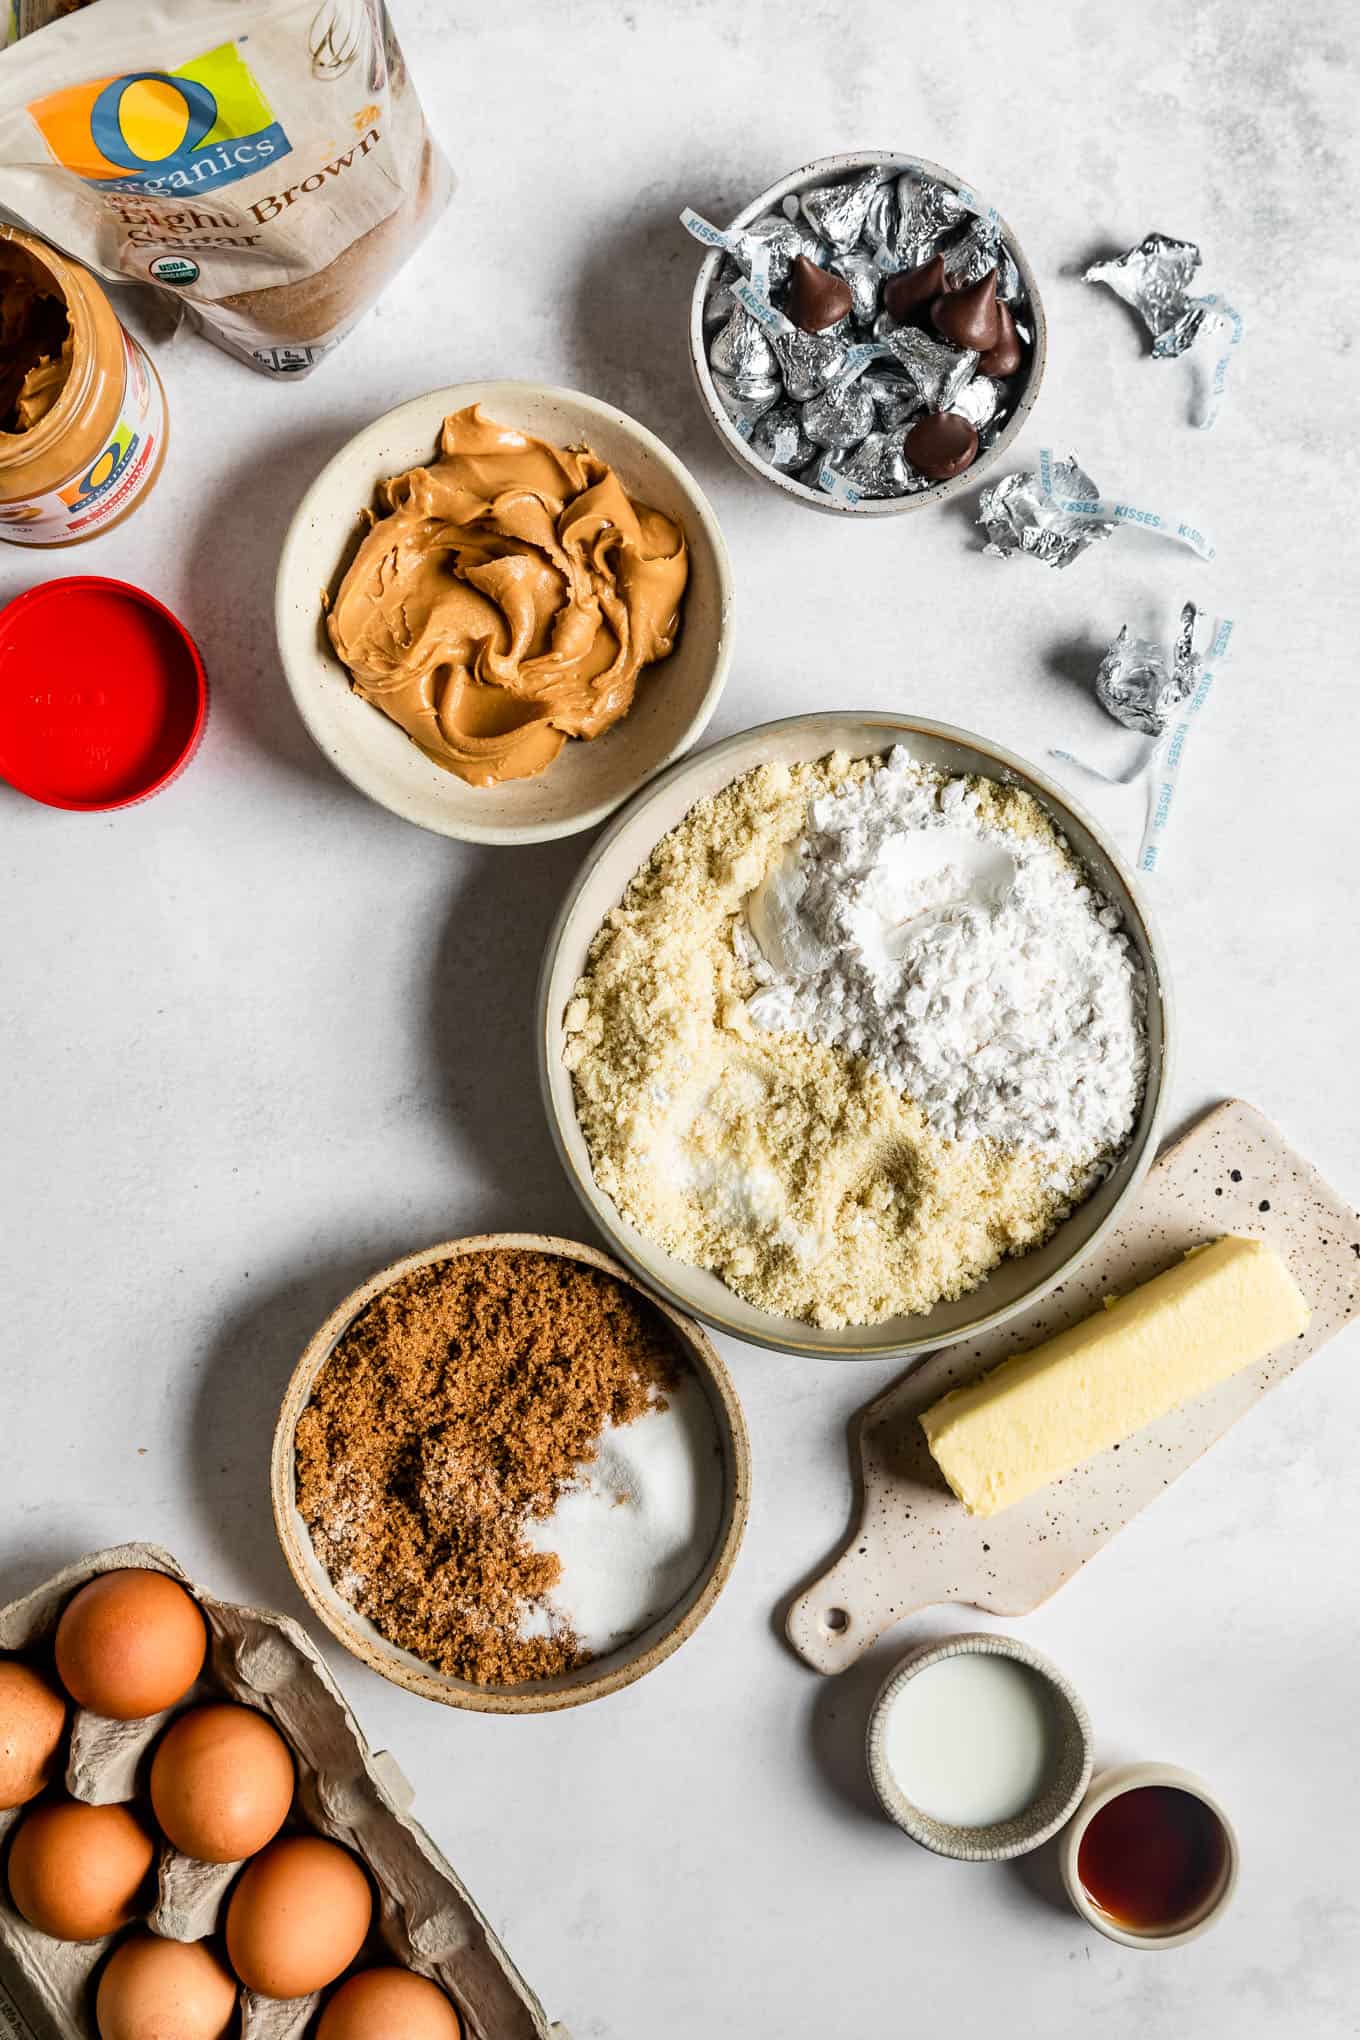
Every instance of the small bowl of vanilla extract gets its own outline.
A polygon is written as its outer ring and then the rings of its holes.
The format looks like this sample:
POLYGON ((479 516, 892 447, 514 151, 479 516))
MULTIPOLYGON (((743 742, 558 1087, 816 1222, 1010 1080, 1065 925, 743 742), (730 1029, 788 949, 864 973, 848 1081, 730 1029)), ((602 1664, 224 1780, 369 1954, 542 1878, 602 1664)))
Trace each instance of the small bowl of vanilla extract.
POLYGON ((1111 1939, 1133 1948, 1166 1949, 1195 1939, 1220 1917, 1231 1899, 1238 1876, 1238 1844, 1230 1819, 1204 1784, 1191 1773, 1170 1765, 1142 1762, 1106 1772, 1095 1779, 1062 1837, 1059 1853, 1064 1884, 1074 1908, 1090 1924, 1111 1939))

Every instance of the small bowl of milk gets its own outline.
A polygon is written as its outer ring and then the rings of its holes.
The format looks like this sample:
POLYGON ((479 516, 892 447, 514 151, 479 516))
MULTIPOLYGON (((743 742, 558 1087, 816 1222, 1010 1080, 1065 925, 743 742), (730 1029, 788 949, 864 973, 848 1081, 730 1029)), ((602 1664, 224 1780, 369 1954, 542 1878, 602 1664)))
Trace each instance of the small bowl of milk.
POLYGON ((868 1728, 868 1765, 876 1793, 890 1818, 917 1842, 938 1854, 970 1861, 1004 1860, 1035 1850, 1068 1820, 1089 1784, 1092 1767, 1092 1728, 1083 1702, 1061 1672, 1032 1647, 1005 1636, 978 1633, 959 1636, 913 1651, 893 1669, 875 1701, 868 1728))

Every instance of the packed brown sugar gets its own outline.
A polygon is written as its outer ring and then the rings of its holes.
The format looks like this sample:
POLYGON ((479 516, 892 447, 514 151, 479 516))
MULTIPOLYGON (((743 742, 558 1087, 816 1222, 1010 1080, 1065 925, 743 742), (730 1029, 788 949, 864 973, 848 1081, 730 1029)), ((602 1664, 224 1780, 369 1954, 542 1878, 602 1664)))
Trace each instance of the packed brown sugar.
POLYGON ((494 1250, 432 1264, 402 1277, 370 1303, 345 1333, 320 1375, 296 1431, 297 1504, 336 1588, 393 1643, 449 1674, 488 1686, 545 1678, 570 1669, 590 1655, 571 1631, 522 1635, 522 1612, 556 1584, 561 1562, 527 1540, 525 1524, 547 1516, 608 1425, 623 1426, 657 1407, 683 1366, 661 1314, 606 1272, 529 1250, 494 1250))

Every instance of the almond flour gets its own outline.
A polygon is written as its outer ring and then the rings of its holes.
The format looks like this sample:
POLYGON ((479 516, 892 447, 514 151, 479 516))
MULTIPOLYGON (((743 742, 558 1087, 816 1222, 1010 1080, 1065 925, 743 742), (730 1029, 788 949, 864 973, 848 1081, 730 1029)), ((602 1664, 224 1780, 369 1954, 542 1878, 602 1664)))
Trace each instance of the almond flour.
MULTIPOLYGON (((1114 1142, 1101 1112, 1090 1113, 1091 1136, 1072 1149, 1031 1129, 1065 1130, 1074 1120, 1059 1097, 1045 1117, 1044 1088, 1063 1083, 1061 1058, 1050 1056, 1040 1075, 1041 1100, 1018 1139, 997 1139, 968 1104, 967 1058, 957 1065, 958 1109, 944 1110, 941 1096, 914 1096, 901 1082, 929 1060, 879 1054, 873 998, 849 999, 842 984, 829 1004, 827 956, 781 955, 782 972, 761 955, 754 902, 765 899, 778 937, 798 947, 810 934, 789 911, 797 890, 770 903, 769 881, 803 855, 839 804, 861 805, 886 767, 834 755, 809 764, 762 766, 697 806, 661 842, 599 931, 566 1016, 566 1057, 597 1183, 633 1223, 683 1261, 713 1270, 755 1306, 830 1328, 923 1312, 968 1292, 1006 1256, 1027 1252, 1049 1236, 1106 1165, 1114 1142)), ((1066 889, 1108 941, 1099 898, 1037 801, 1021 790, 984 779, 958 780, 909 765, 922 778, 932 823, 963 817, 1003 864, 1043 866, 1056 898, 1066 889)), ((931 901, 951 943, 961 914, 990 912, 984 902, 931 901)), ((1141 1066, 1120 1067, 1119 1124, 1141 1089, 1141 1066)), ((884 1023, 889 1039, 911 986, 894 984, 884 1023)), ((1124 1045, 1137 1066, 1142 1024, 1133 1019, 1124 1045)), ((1076 996, 1070 1000, 1073 1038, 1085 1042, 1076 996)), ((1139 994, 1129 966, 1127 998, 1139 994)))

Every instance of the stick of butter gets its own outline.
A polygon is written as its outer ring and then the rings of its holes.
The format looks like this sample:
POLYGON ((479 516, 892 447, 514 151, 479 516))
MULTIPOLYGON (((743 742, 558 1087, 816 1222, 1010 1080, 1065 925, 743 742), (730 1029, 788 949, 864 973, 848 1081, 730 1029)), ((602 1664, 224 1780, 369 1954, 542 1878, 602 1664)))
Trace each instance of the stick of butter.
POLYGON ((1124 1296, 1108 1298, 1105 1309, 943 1398, 920 1415, 930 1450, 951 1488, 974 1516, 991 1517, 1226 1379, 1306 1328, 1311 1313, 1280 1257, 1262 1241, 1230 1236, 1191 1250, 1177 1266, 1124 1296))

